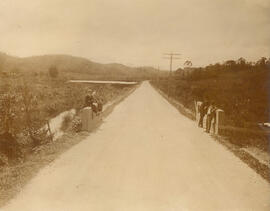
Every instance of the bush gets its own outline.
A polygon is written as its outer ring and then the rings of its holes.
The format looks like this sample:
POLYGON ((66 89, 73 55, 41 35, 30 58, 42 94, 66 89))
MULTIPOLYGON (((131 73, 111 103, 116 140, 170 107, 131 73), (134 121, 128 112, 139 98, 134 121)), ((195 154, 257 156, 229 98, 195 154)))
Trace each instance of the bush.
POLYGON ((63 121, 61 126, 61 130, 64 131, 66 131, 71 123, 73 118, 71 114, 70 113, 66 114, 63 118, 63 121))
POLYGON ((1 123, 0 128, 0 132, 12 133, 15 134, 20 126, 15 122, 19 122, 19 118, 21 118, 21 113, 23 108, 19 106, 21 101, 21 96, 17 94, 13 91, 9 91, 11 92, 4 94, 0 94, 0 121, 1 123))
POLYGON ((14 137, 9 133, 4 133, 0 135, 0 152, 2 159, 1 159, 3 164, 3 162, 5 163, 18 160, 22 157, 22 152, 21 154, 20 146, 14 137))
POLYGON ((49 74, 51 78, 56 78, 57 77, 59 73, 57 68, 54 66, 53 66, 49 68, 49 74))
POLYGON ((46 112, 47 112, 49 116, 54 116, 57 112, 57 105, 53 103, 52 103, 46 106, 46 112))
POLYGON ((72 124, 72 131, 76 132, 80 132, 82 129, 82 123, 81 119, 77 116, 73 119, 72 124))
MULTIPOLYGON (((204 68, 192 68, 190 71, 183 74, 185 70, 177 70, 173 76, 169 78, 164 77, 160 80, 152 81, 152 84, 156 86, 164 92, 179 101, 188 108, 192 110, 194 109, 194 101, 199 100, 203 101, 205 100, 214 101, 218 107, 224 110, 226 114, 226 117, 232 126, 241 127, 245 127, 248 125, 255 125, 262 122, 268 122, 270 114, 269 103, 269 87, 270 67, 266 66, 263 58, 254 64, 249 63, 242 59, 235 61, 228 61, 223 64, 208 65, 204 68)), ((269 64, 270 66, 270 60, 268 60, 269 64)))
MULTIPOLYGON (((99 97, 105 103, 114 98, 118 95, 125 91, 125 87, 117 87, 109 85, 81 84, 73 84, 65 83, 65 81, 58 80, 55 84, 48 75, 44 74, 37 78, 31 74, 22 74, 22 78, 16 79, 11 77, 4 79, 0 77, 0 134, 9 133, 20 144, 13 144, 13 141, 5 142, 5 147, 1 146, 0 147, 0 165, 6 164, 8 159, 6 152, 11 150, 9 154, 13 157, 12 155, 19 156, 7 146, 16 146, 25 156, 28 152, 32 152, 33 148, 49 142, 50 141, 50 137, 47 131, 42 129, 46 124, 47 120, 55 116, 64 111, 72 109, 80 110, 84 104, 85 90, 89 88, 96 90, 99 97), (6 149, 4 153, 2 151, 4 148, 6 149)), ((73 121, 66 115, 61 129, 69 129, 69 126, 75 132, 81 131, 82 127, 82 123, 79 117, 76 117, 73 121)))
POLYGON ((8 157, 4 154, 0 152, 0 166, 3 166, 8 164, 8 157))

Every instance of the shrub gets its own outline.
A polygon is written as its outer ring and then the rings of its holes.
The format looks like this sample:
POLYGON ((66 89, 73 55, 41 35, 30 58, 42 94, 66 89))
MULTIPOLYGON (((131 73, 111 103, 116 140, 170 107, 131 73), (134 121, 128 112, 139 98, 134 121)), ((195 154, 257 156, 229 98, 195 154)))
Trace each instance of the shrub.
POLYGON ((54 116, 57 112, 57 108, 56 104, 52 103, 46 106, 46 111, 49 115, 50 116, 54 116))
POLYGON ((5 94, 0 94, 0 120, 1 124, 0 127, 0 131, 8 133, 16 134, 20 127, 19 120, 21 117, 23 109, 24 108, 20 106, 21 104, 21 96, 13 91, 11 91, 5 94))
POLYGON ((61 129, 62 131, 66 131, 67 130, 69 126, 72 121, 72 117, 73 118, 71 114, 69 113, 67 113, 63 118, 63 120, 61 125, 61 129))
POLYGON ((7 165, 8 163, 8 157, 4 154, 0 152, 0 166, 7 165))
POLYGON ((269 103, 269 87, 270 68, 265 65, 265 58, 261 58, 256 64, 248 63, 241 59, 237 61, 228 61, 223 64, 208 65, 204 68, 193 68, 185 74, 181 74, 185 70, 177 70, 176 73, 169 78, 164 77, 158 80, 152 81, 153 84, 166 93, 180 102, 188 108, 192 110, 194 107, 194 100, 205 100, 214 101, 218 107, 224 110, 226 114, 226 117, 232 126, 241 127, 245 127, 248 125, 255 125, 262 122, 268 122, 270 114, 269 103))
POLYGON ((57 67, 55 66, 53 66, 49 68, 49 74, 51 78, 56 78, 57 77, 59 73, 57 67))
POLYGON ((14 137, 9 133, 4 133, 0 135, 0 154, 2 154, 2 162, 6 163, 11 161, 18 160, 22 157, 22 155, 19 144, 18 143, 14 137))
POLYGON ((76 132, 80 132, 82 129, 82 123, 81 119, 77 116, 73 119, 72 124, 72 131, 76 132))

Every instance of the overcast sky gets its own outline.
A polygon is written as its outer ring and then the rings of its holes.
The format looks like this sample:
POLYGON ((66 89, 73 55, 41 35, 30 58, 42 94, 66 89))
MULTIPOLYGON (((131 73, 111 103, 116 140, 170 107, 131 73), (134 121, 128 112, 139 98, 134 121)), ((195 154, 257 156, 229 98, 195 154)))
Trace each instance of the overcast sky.
POLYGON ((168 68, 168 60, 163 59, 163 53, 173 52, 182 53, 182 60, 175 61, 174 69, 182 65, 185 60, 191 60, 195 66, 199 66, 231 59, 242 57, 252 60, 256 60, 262 56, 270 57, 270 0, 0 0, 0 50, 9 54, 22 57, 34 55, 53 54, 68 54, 85 57, 96 62, 106 63, 117 62, 133 66, 148 65, 164 68, 168 68))

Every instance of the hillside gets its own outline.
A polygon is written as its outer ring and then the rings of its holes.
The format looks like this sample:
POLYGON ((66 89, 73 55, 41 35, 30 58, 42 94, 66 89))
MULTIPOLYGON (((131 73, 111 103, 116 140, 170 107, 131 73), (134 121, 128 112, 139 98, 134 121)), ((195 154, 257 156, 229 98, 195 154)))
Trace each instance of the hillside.
POLYGON ((136 78, 140 77, 144 77, 154 71, 149 68, 144 68, 143 75, 141 70, 116 63, 108 64, 102 64, 94 62, 84 58, 67 55, 48 55, 27 57, 23 58, 11 56, 0 52, 0 71, 11 72, 9 71, 16 72, 30 73, 37 72, 35 73, 43 72, 47 72, 50 67, 54 66, 61 72, 70 73, 74 73, 95 76, 95 79, 99 75, 105 77, 119 79, 125 78, 126 79, 136 78))

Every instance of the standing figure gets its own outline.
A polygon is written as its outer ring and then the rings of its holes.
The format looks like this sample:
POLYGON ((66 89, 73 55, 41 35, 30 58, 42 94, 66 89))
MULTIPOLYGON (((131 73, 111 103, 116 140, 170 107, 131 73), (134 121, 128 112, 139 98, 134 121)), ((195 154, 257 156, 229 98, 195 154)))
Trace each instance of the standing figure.
POLYGON ((85 98, 85 103, 84 107, 91 107, 92 109, 92 106, 95 101, 92 90, 90 88, 87 92, 87 94, 85 98))
POLYGON ((207 119, 206 132, 209 133, 211 129, 212 121, 213 119, 214 121, 214 125, 216 121, 216 111, 217 109, 214 103, 215 102, 212 102, 208 109, 207 114, 207 119))
POLYGON ((208 106, 209 105, 208 101, 206 101, 202 103, 199 108, 200 117, 199 121, 198 126, 203 128, 203 121, 204 117, 207 112, 208 106))
POLYGON ((97 95, 96 91, 92 91, 90 88, 88 91, 88 93, 85 98, 85 107, 91 107, 92 111, 97 115, 98 115, 102 112, 103 108, 102 102, 101 101, 97 95))

